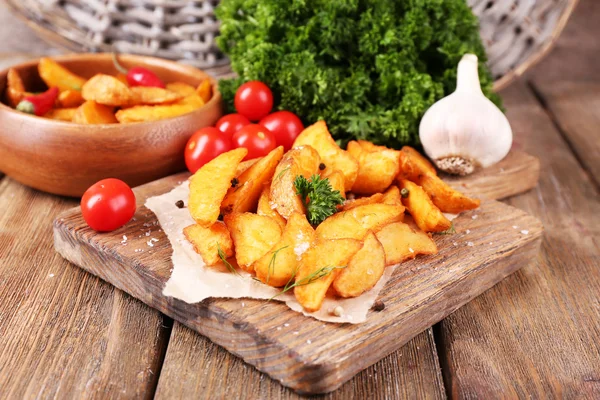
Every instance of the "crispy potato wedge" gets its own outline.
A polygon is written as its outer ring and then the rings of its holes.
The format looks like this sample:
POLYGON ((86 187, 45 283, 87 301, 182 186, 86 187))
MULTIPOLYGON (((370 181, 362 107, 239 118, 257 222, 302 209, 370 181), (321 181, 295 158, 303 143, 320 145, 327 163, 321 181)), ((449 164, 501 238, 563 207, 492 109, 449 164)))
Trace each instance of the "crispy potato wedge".
POLYGON ((365 237, 369 230, 375 231, 392 222, 400 221, 403 219, 404 207, 384 204, 369 204, 357 207, 345 211, 339 212, 328 218, 319 225, 316 229, 317 238, 322 239, 332 239, 351 238, 361 240, 365 237))
POLYGON ((303 254, 312 246, 315 236, 314 230, 307 220, 304 214, 297 213, 293 213, 287 221, 280 240, 265 255, 255 262, 253 268, 258 279, 271 286, 278 287, 286 285, 293 277, 303 254))
POLYGON ((318 153, 326 167, 325 174, 328 169, 341 171, 344 175, 344 183, 345 191, 350 191, 356 179, 358 172, 358 161, 346 151, 340 148, 336 143, 329 132, 325 121, 319 121, 314 124, 304 129, 295 141, 293 147, 308 145, 314 148, 318 153))
POLYGON ((261 159, 263 158, 259 157, 254 159, 243 161, 238 165, 236 172, 236 177, 238 177, 245 171, 261 159))
POLYGON ((448 185, 437 176, 428 174, 419 177, 417 182, 429 196, 434 204, 443 212, 458 214, 463 211, 474 209, 479 207, 480 203, 480 199, 472 199, 455 190, 448 185))
POLYGON ((284 155, 277 167, 271 184, 270 195, 270 200, 279 214, 286 219, 290 217, 292 213, 297 212, 305 214, 304 206, 302 201, 296 193, 294 181, 297 176, 301 175, 307 178, 317 173, 320 160, 317 151, 310 146, 300 146, 302 147, 293 148, 284 155))
POLYGON ((224 215, 234 212, 239 213, 254 211, 257 209, 258 200, 265 185, 270 182, 277 166, 283 156, 284 151, 283 146, 279 146, 242 173, 237 178, 237 186, 229 188, 227 193, 221 204, 221 214, 224 215))
POLYGON ((361 206, 371 204, 383 203, 384 194, 380 193, 377 193, 367 197, 362 197, 352 200, 348 200, 340 207, 340 211, 345 211, 361 206))
POLYGON ((196 90, 196 92, 204 102, 205 103, 206 103, 211 99, 212 95, 212 87, 211 83, 209 79, 204 79, 198 86, 196 90))
POLYGON ((262 191, 258 201, 257 210, 257 215, 263 215, 268 216, 274 219, 283 230, 286 225, 286 219, 281 216, 271 205, 270 196, 270 185, 265 185, 262 191))
POLYGON ((7 75, 6 98, 8 103, 14 108, 18 105, 21 100, 28 95, 25 90, 23 82, 19 74, 15 69, 11 68, 8 72, 7 75))
POLYGON ((83 84, 82 91, 82 95, 84 99, 89 101, 91 100, 103 105, 118 107, 127 107, 135 104, 136 97, 130 88, 114 77, 109 75, 102 74, 98 74, 93 77, 83 84))
POLYGON ((369 232, 364 240, 363 247, 355 253, 348 263, 347 267, 341 270, 333 282, 333 287, 340 296, 345 298, 358 296, 374 287, 384 273, 386 262, 384 248, 373 232, 369 232))
POLYGON ((182 95, 172 91, 157 87, 151 87, 138 86, 130 88, 130 89, 133 94, 133 105, 155 105, 168 104, 184 99, 182 95))
POLYGON ((382 146, 377 146, 365 141, 350 141, 347 147, 348 151, 359 163, 358 175, 352 187, 352 191, 359 194, 364 194, 368 195, 376 193, 382 192, 391 185, 399 170, 399 152, 382 146))
POLYGON ((419 186, 411 181, 404 179, 400 179, 400 189, 407 189, 409 193, 406 198, 402 198, 402 202, 412 216, 419 228, 426 232, 439 232, 444 231, 450 228, 451 223, 435 205, 432 201, 427 193, 419 186))
POLYGON ((406 216, 406 223, 400 222, 395 222, 387 225, 377 232, 376 236, 382 245, 385 253, 386 266, 394 265, 415 257, 420 254, 436 254, 438 250, 436 245, 430 235, 419 229, 416 225, 412 226, 411 222, 413 218, 406 216))
POLYGON ((317 240, 314 246, 303 255, 298 268, 295 278, 295 282, 294 293, 297 300, 307 311, 312 312, 319 310, 329 288, 342 269, 346 268, 350 260, 354 255, 362 246, 362 241, 353 239, 340 239, 336 240, 317 240))
POLYGON ((76 112, 77 112, 78 108, 61 108, 59 109, 53 109, 44 115, 45 118, 62 121, 72 122, 76 112))
POLYGON ((201 97, 196 93, 193 93, 176 102, 175 105, 184 105, 191 106, 194 108, 192 109, 197 109, 205 105, 205 103, 201 97))
POLYGON ((166 89, 170 91, 174 92, 182 96, 182 97, 186 97, 195 93, 196 89, 191 85, 181 82, 174 82, 166 84, 166 89))
POLYGON ((227 193, 227 191, 231 186, 231 181, 235 176, 237 166, 247 154, 247 149, 243 148, 239 148, 223 153, 201 167, 190 179, 190 193, 189 197, 188 208, 193 219, 200 225, 204 227, 209 227, 217 221, 220 213, 220 205, 227 193))
POLYGON ((402 205, 402 201, 400 191, 397 186, 391 186, 383 195, 382 201, 380 201, 384 204, 398 205, 402 205))
POLYGON ((176 104, 152 106, 135 106, 117 111, 116 117, 120 123, 127 123, 153 121, 164 119, 172 118, 186 114, 196 110, 199 106, 192 104, 176 104))
POLYGON ((82 96, 81 91, 73 90, 66 90, 59 93, 57 100, 58 106, 60 108, 74 108, 78 107, 86 101, 82 96))
POLYGON ((192 244, 195 251, 200 254, 204 262, 210 266, 217 264, 222 261, 219 255, 219 249, 223 252, 226 258, 233 256, 233 242, 230 234, 224 223, 218 221, 209 227, 203 227, 197 224, 191 225, 185 228, 183 232, 187 240, 192 244))
POLYGON ((71 72, 50 58, 41 58, 38 65, 38 72, 43 81, 45 82, 48 87, 58 87, 59 91, 72 90, 81 91, 87 80, 71 72))
POLYGON ((339 191, 342 197, 346 200, 345 183, 345 178, 342 172, 338 170, 332 170, 331 169, 324 171, 325 173, 320 175, 322 176, 320 177, 328 179, 333 190, 339 191))
POLYGON ((235 255, 238 265, 243 269, 249 272, 253 272, 253 264, 262 257, 281 239, 282 231, 278 224, 270 217, 249 213, 232 213, 224 216, 224 222, 231 234, 235 248, 235 255))
POLYGON ((400 151, 400 155, 399 159, 400 165, 400 170, 398 175, 398 179, 407 179, 417 183, 418 176, 428 174, 437 175, 435 168, 427 159, 416 150, 409 146, 404 146, 400 151))
POLYGON ((93 101, 87 101, 77 108, 72 118, 72 122, 83 124, 109 124, 118 122, 111 107, 99 104, 93 101))

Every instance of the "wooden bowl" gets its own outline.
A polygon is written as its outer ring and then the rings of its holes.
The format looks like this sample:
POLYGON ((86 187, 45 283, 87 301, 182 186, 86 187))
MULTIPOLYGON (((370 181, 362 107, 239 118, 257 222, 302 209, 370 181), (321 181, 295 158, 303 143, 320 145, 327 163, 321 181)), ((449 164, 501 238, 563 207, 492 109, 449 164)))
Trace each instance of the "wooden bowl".
MULTIPOLYGON (((112 177, 122 179, 133 187, 180 171, 185 168, 183 155, 186 142, 195 131, 203 127, 213 125, 222 114, 222 100, 215 80, 205 73, 195 68, 174 62, 150 57, 127 55, 119 55, 119 61, 124 67, 143 66, 153 71, 165 82, 181 81, 196 86, 205 78, 211 79, 213 87, 213 96, 207 104, 194 112, 170 119, 142 123, 86 125, 52 120, 19 112, 4 104, 0 103, 0 171, 24 184, 49 193, 80 197, 90 185, 101 179, 112 177)), ((98 73, 116 74, 110 54, 77 54, 52 58, 81 77, 89 78, 98 73)), ((19 72, 28 91, 43 91, 45 87, 37 72, 38 61, 32 61, 12 67, 19 72)), ((0 95, 5 92, 7 70, 0 72, 0 95)))

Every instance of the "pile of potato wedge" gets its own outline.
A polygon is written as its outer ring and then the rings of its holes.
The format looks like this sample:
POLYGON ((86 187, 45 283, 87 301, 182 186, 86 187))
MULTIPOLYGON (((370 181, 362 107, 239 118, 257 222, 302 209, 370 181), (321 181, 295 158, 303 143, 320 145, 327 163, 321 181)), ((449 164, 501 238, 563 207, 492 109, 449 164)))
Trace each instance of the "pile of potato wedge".
MULTIPOLYGON (((39 75, 48 87, 58 87, 60 92, 53 109, 44 115, 46 118, 63 121, 85 124, 98 124, 144 122, 176 117, 194 111, 208 102, 212 96, 212 88, 210 80, 206 79, 197 87, 181 82, 167 83, 165 88, 139 86, 129 87, 124 74, 115 75, 97 74, 88 80, 73 73, 50 58, 41 58, 38 67, 39 75)), ((33 95, 26 88, 16 69, 10 69, 7 78, 7 86, 5 95, 7 103, 14 108, 27 96, 33 95)))
POLYGON ((394 265, 422 254, 435 254, 438 250, 431 233, 449 230, 451 223, 442 212, 455 213, 479 207, 479 201, 469 198, 446 185, 437 175, 432 165, 412 147, 395 150, 364 141, 350 142, 346 150, 341 149, 332 138, 324 121, 320 121, 305 129, 297 138, 292 149, 285 153, 281 146, 262 158, 245 161, 246 149, 240 148, 222 154, 200 168, 190 179, 189 211, 196 223, 184 229, 185 236, 209 267, 224 261, 256 275, 263 283, 286 290, 293 289, 298 302, 309 312, 319 310, 328 292, 342 297, 356 297, 375 286, 387 266, 394 265), (334 214, 315 227, 310 225, 305 215, 304 203, 295 192, 294 180, 299 174, 309 179, 314 173, 328 178, 333 189, 339 190, 346 201, 334 214))

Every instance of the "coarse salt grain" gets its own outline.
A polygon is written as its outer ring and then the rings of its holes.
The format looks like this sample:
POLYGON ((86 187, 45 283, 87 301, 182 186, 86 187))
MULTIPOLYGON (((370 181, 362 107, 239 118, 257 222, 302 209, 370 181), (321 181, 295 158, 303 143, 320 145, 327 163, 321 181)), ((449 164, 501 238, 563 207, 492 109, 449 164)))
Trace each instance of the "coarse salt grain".
POLYGON ((470 241, 468 243, 467 241, 467 246, 471 246, 470 247, 474 246, 474 243, 470 241))
POLYGON ((150 230, 146 232, 145 235, 146 236, 150 236, 151 232, 151 230, 150 230))
POLYGON ((473 220, 477 219, 478 215, 474 215, 471 217, 473 220))
POLYGON ((55 276, 53 273, 51 273, 47 275, 49 276, 47 277, 51 278, 55 276))
POLYGON ((517 229, 519 227, 517 225, 513 225, 512 227, 513 229, 517 229))
POLYGON ((458 246, 458 243, 457 242, 453 242, 453 246, 458 246))
POLYGON ((307 342, 307 344, 311 344, 313 342, 309 339, 305 342, 307 342))
POLYGON ((160 239, 153 238, 149 239, 153 242, 158 242, 159 240, 160 239))
POLYGON ((304 253, 308 250, 310 246, 310 242, 299 242, 294 248, 294 252, 296 256, 296 259, 299 261, 304 253))
POLYGON ((344 310, 341 306, 337 306, 332 310, 332 314, 338 317, 341 317, 343 314, 344 310))
POLYGON ((412 253, 414 253, 414 250, 413 249, 409 247, 408 250, 412 253))
POLYGON ((154 243, 150 240, 149 240, 145 243, 150 247, 154 247, 154 243))
POLYGON ((285 327, 289 327, 290 324, 289 323, 285 323, 284 325, 285 327))
POLYGON ((280 326, 278 327, 277 328, 278 331, 282 330, 282 327, 280 326))
POLYGON ((293 333, 294 335, 298 335, 300 333, 298 331, 294 331, 293 333))
POLYGON ((530 232, 527 230, 521 230, 521 233, 525 235, 526 235, 530 232))
POLYGON ((467 234, 469 234, 471 232, 468 228, 465 232, 467 234))
POLYGON ((373 273, 374 273, 372 269, 368 269, 367 271, 367 275, 373 275, 373 273))
POLYGON ((243 301, 241 304, 242 307, 245 307, 245 303, 243 301))

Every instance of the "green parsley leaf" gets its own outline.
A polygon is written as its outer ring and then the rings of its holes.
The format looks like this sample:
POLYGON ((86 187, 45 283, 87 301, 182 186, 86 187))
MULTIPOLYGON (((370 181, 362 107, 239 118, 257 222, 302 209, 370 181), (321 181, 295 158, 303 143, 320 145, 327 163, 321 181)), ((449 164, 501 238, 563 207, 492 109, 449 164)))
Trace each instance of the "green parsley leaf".
POLYGON ((304 203, 307 213, 307 220, 314 226, 318 225, 330 216, 337 212, 337 206, 343 204, 344 200, 342 196, 338 190, 333 190, 328 179, 324 179, 315 173, 309 180, 300 175, 295 177, 294 184, 296 189, 296 193, 300 196, 304 203))

